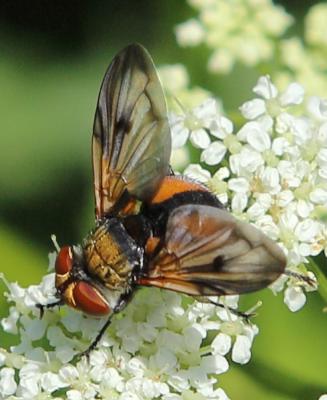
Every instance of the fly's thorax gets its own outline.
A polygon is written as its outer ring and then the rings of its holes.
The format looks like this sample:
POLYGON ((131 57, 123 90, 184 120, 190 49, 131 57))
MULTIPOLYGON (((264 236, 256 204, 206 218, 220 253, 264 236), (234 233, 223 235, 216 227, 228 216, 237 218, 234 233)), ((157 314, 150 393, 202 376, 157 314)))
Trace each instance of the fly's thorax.
POLYGON ((97 227, 92 231, 83 244, 83 248, 86 268, 89 274, 97 278, 103 285, 109 289, 118 290, 124 290, 131 285, 134 275, 142 268, 143 260, 143 251, 129 235, 123 225, 121 221, 116 218, 108 218, 100 221, 97 227))

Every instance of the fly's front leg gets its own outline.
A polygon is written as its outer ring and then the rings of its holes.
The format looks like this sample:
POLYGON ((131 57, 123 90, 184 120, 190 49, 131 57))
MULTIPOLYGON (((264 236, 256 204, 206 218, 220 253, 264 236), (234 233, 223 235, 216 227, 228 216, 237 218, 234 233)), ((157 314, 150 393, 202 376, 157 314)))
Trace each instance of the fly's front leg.
POLYGON ((102 327, 101 329, 93 341, 88 348, 84 351, 78 354, 77 357, 80 358, 84 356, 88 359, 89 359, 90 353, 96 348, 103 336, 105 332, 108 328, 110 325, 112 318, 114 314, 120 312, 128 303, 134 294, 134 291, 130 291, 130 292, 122 295, 118 303, 113 312, 109 317, 102 327))
POLYGON ((111 323, 112 315, 111 315, 102 327, 96 337, 90 345, 86 350, 78 354, 77 357, 80 358, 84 356, 88 359, 89 359, 90 354, 97 346, 105 332, 111 323))
POLYGON ((38 303, 34 306, 40 310, 40 318, 41 320, 44 314, 44 310, 46 309, 50 309, 55 307, 60 306, 64 304, 62 300, 58 300, 58 301, 53 303, 47 304, 42 304, 38 303))

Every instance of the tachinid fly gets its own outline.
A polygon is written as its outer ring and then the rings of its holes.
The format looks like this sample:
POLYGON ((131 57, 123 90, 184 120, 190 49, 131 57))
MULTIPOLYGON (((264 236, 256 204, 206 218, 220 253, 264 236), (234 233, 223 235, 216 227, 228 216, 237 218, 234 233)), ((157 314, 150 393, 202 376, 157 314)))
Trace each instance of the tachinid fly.
POLYGON ((286 260, 282 251, 275 243, 253 226, 235 219, 205 186, 184 176, 174 175, 169 165, 171 150, 171 137, 164 94, 152 60, 147 51, 140 44, 132 44, 124 49, 114 58, 105 75, 100 91, 95 115, 92 144, 96 216, 95 227, 84 240, 82 245, 62 247, 57 256, 55 267, 58 302, 39 308, 65 304, 92 315, 109 317, 97 337, 85 354, 95 347, 110 322, 111 316, 121 310, 131 298, 136 288, 143 286, 154 286, 196 296, 205 296, 239 294, 258 290, 270 284, 284 272, 286 260))

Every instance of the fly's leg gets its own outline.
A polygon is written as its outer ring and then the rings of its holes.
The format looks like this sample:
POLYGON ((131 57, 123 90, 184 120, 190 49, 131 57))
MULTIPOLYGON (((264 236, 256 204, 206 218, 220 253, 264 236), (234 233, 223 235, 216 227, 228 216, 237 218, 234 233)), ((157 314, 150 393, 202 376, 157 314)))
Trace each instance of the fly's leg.
POLYGON ((317 282, 313 279, 310 277, 294 271, 286 270, 283 274, 296 279, 307 284, 313 288, 317 285, 317 282))
POLYGON ((77 357, 80 358, 84 356, 89 360, 90 353, 96 348, 102 337, 109 326, 111 322, 111 320, 114 314, 120 312, 128 303, 135 293, 135 289, 131 291, 122 295, 120 299, 118 304, 113 311, 113 312, 109 317, 93 341, 88 348, 84 351, 78 354, 77 357))
POLYGON ((223 309, 227 310, 234 315, 243 319, 246 323, 250 323, 250 318, 256 316, 256 313, 252 311, 244 312, 241 311, 235 308, 227 306, 226 304, 216 302, 206 297, 203 297, 199 296, 201 297, 196 297, 197 300, 203 303, 208 303, 214 305, 223 309))
POLYGON ((250 319, 255 316, 256 316, 256 313, 254 312, 243 312, 239 310, 221 303, 219 303, 209 300, 209 303, 226 310, 226 309, 231 313, 238 317, 239 317, 245 321, 246 323, 250 323, 250 319))
POLYGON ((111 315, 102 327, 96 337, 88 348, 84 351, 78 354, 77 357, 80 358, 84 356, 88 359, 89 359, 90 354, 96 347, 100 341, 105 332, 109 326, 111 322, 112 315, 111 315))
POLYGON ((44 314, 44 310, 46 309, 50 309, 55 307, 60 306, 64 304, 62 300, 58 300, 57 302, 52 303, 43 305, 43 304, 38 303, 34 306, 40 310, 40 318, 41 320, 44 314))

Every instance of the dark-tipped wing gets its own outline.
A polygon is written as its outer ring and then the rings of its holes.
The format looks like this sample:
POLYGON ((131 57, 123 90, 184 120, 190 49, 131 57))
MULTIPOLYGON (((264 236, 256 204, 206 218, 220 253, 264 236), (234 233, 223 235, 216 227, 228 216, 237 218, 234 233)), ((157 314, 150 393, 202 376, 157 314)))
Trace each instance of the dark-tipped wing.
POLYGON ((166 105, 163 91, 152 60, 147 51, 141 45, 134 44, 127 47, 114 58, 105 75, 100 92, 95 117, 92 144, 96 210, 97 219, 109 213, 124 193, 128 192, 131 198, 146 200, 153 195, 163 177, 168 173, 171 148, 171 140, 167 117, 166 105))
POLYGON ((175 208, 168 220, 165 241, 162 250, 149 262, 149 267, 144 276, 140 278, 139 284, 156 286, 193 295, 216 295, 239 294, 260 289, 270 284, 284 271, 286 260, 282 250, 271 240, 252 225, 237 220, 226 211, 214 207, 198 205, 188 205, 175 208))

